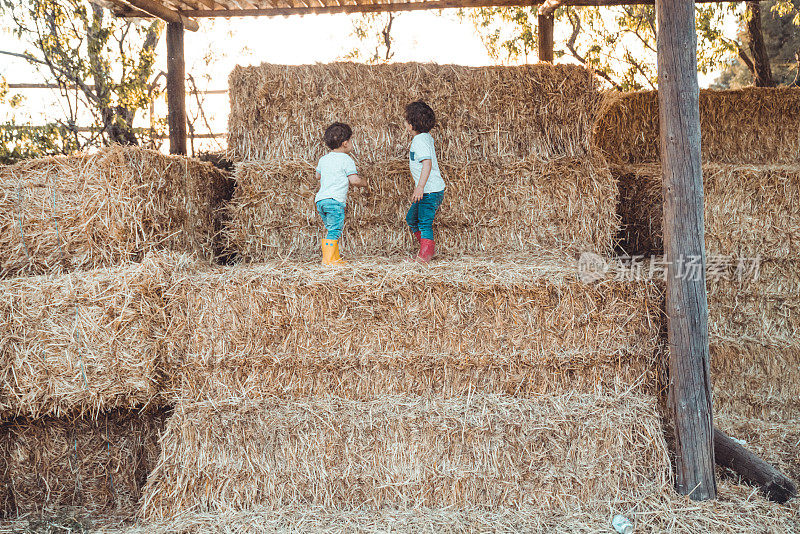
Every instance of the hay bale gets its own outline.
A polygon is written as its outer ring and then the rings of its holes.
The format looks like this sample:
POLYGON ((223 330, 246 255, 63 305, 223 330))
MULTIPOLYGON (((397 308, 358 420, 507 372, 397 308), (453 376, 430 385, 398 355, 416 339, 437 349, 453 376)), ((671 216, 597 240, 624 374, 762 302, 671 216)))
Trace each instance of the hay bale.
POLYGON ((8 491, 12 498, 7 502, 6 513, 9 518, 28 514, 54 514, 62 507, 79 508, 88 513, 131 517, 135 512, 137 503, 148 474, 154 466, 159 455, 158 436, 165 424, 166 416, 163 412, 144 413, 123 411, 115 411, 101 415, 95 420, 85 418, 69 419, 46 418, 34 421, 21 418, 5 424, 6 437, 4 446, 0 453, 7 466, 8 491))
POLYGON ((81 414, 94 414, 114 408, 135 408, 151 404, 159 393, 159 365, 167 348, 166 340, 168 319, 164 313, 166 306, 163 294, 174 271, 190 261, 185 257, 150 254, 139 264, 55 276, 22 277, 0 281, 0 291, 4 296, 0 303, 0 417, 81 414))
POLYGON ((569 390, 595 391, 597 387, 628 388, 634 384, 654 393, 659 387, 660 360, 656 351, 661 323, 661 291, 651 282, 606 281, 595 284, 580 281, 577 263, 562 258, 525 256, 515 260, 470 257, 438 261, 426 267, 377 259, 362 259, 333 270, 314 263, 271 263, 253 267, 227 267, 185 276, 175 283, 168 298, 174 307, 169 338, 186 341, 185 350, 171 352, 167 368, 169 396, 179 399, 280 396, 335 395, 363 400, 385 393, 454 396, 477 390, 524 396, 569 390))
POLYGON ((526 400, 477 394, 468 397, 426 399, 413 396, 383 396, 366 402, 331 397, 287 403, 279 397, 258 402, 197 403, 179 406, 168 422, 158 465, 149 478, 141 503, 144 518, 170 517, 182 511, 223 511, 265 506, 275 509, 295 505, 317 505, 351 509, 377 509, 387 507, 480 506, 492 509, 535 505, 543 509, 566 510, 581 503, 603 502, 623 496, 636 497, 670 482, 670 465, 654 398, 629 394, 617 396, 567 394, 526 400))
POLYGON ((612 531, 611 520, 614 514, 621 513, 633 519, 635 532, 654 534, 700 532, 712 534, 750 534, 757 532, 796 534, 800 504, 797 499, 785 505, 769 502, 750 486, 735 484, 728 479, 718 482, 718 498, 712 501, 696 502, 677 495, 671 486, 635 501, 618 500, 593 507, 574 508, 563 513, 536 506, 522 506, 517 509, 487 509, 475 506, 455 508, 429 507, 345 510, 319 506, 295 506, 276 509, 257 507, 243 511, 191 513, 158 522, 144 522, 119 530, 119 534, 218 534, 339 533, 391 533, 410 534, 439 532, 455 534, 546 532, 592 534, 612 531))
POLYGON ((713 337, 710 346, 710 364, 713 386, 715 413, 720 416, 727 417, 762 418, 773 423, 787 424, 791 420, 800 419, 800 384, 795 373, 786 371, 800 368, 800 347, 797 343, 786 345, 774 340, 746 341, 741 339, 723 341, 713 337))
MULTIPOLYGON (((800 89, 787 87, 775 88, 759 88, 752 87, 734 90, 700 90, 701 152, 703 162, 743 164, 796 164, 800 158, 800 89)), ((659 161, 659 118, 657 91, 644 91, 631 93, 610 93, 595 127, 594 141, 612 163, 635 164, 659 161)))
POLYGON ((793 295, 777 294, 766 292, 750 292, 742 291, 737 283, 733 282, 708 280, 709 332, 720 339, 729 340, 768 340, 772 345, 789 346, 797 344, 800 333, 800 297, 793 295))
POLYGON ((294 159, 314 161, 327 151, 321 142, 324 129, 333 121, 345 121, 353 127, 356 153, 363 161, 381 161, 405 156, 410 142, 404 128, 404 107, 411 102, 422 98, 436 110, 438 125, 434 132, 439 160, 447 162, 530 157, 549 158, 562 156, 581 157, 589 154, 591 133, 602 101, 598 82, 590 71, 579 66, 542 64, 508 67, 474 67, 412 63, 369 65, 350 63, 333 63, 295 66, 265 64, 247 67, 236 66, 229 78, 231 109, 229 116, 228 145, 236 161, 260 159, 294 159))
MULTIPOLYGON (((557 248, 573 252, 592 250, 602 254, 610 253, 618 225, 616 213, 617 186, 602 158, 561 158, 547 162, 530 159, 501 164, 484 163, 440 164, 448 187, 435 223, 437 246, 441 253, 532 251, 557 248)), ((238 164, 235 174, 238 188, 227 210, 230 220, 225 231, 226 248, 246 261, 267 261, 275 257, 318 258, 323 227, 314 205, 314 196, 318 188, 313 166, 306 162, 288 161, 260 161, 238 164)), ((406 161, 395 160, 360 166, 359 173, 367 178, 370 188, 350 194, 341 247, 347 255, 376 255, 406 253, 412 248, 412 239, 405 221, 413 186, 406 161)))
POLYGON ((232 184, 226 174, 209 164, 183 157, 162 155, 155 151, 131 147, 115 146, 93 154, 35 159, 0 168, 0 277, 68 272, 72 270, 111 266, 130 261, 140 261, 147 252, 161 250, 191 253, 205 259, 212 259, 216 253, 214 239, 222 224, 217 209, 232 192, 232 184))
MULTIPOLYGON (((800 165, 754 165, 704 164, 703 168, 706 245, 707 254, 785 259, 800 259, 800 165)), ((663 206, 659 165, 613 166, 612 171, 619 181, 619 210, 623 228, 621 245, 628 253, 649 255, 663 253, 663 206)))

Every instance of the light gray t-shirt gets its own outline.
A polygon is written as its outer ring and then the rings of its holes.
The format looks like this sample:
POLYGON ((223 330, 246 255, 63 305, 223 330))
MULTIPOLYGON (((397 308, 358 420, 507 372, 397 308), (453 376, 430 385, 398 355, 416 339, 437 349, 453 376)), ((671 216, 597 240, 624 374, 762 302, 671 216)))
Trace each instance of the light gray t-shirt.
POLYGON ((428 133, 421 133, 414 136, 410 148, 409 157, 410 169, 415 185, 419 184, 422 168, 422 162, 427 159, 432 160, 432 168, 428 179, 425 185, 423 192, 428 193, 443 191, 446 186, 439 169, 438 163, 435 150, 433 137, 428 133))
POLYGON ((316 171, 321 175, 320 184, 320 189, 315 198, 315 202, 325 199, 333 199, 346 204, 349 187, 349 181, 348 177, 357 173, 355 162, 348 154, 341 152, 330 152, 319 159, 316 171))

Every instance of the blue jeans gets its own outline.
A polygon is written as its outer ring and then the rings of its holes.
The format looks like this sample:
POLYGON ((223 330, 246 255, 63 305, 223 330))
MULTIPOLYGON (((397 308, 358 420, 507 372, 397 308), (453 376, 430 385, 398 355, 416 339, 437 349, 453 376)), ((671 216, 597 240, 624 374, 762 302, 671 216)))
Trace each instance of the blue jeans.
POLYGON ((437 211, 441 204, 444 196, 444 190, 439 192, 425 193, 420 201, 413 203, 408 211, 406 218, 407 223, 413 233, 420 230, 421 238, 433 240, 433 221, 437 211))
POLYGON ((326 239, 339 240, 345 217, 345 204, 333 199, 322 199, 316 203, 317 210, 327 230, 326 239))

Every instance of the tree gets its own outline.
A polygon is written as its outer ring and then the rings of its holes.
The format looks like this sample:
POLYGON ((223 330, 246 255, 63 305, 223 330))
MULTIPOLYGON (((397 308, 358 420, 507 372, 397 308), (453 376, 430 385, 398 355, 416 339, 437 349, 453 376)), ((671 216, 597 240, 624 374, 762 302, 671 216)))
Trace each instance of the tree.
MULTIPOLYGON (((555 42, 554 57, 569 57, 593 70, 611 86, 620 90, 636 90, 657 87, 656 62, 656 34, 655 11, 652 6, 635 5, 601 8, 558 7, 555 12, 557 28, 568 35, 567 40, 555 42)), ((529 54, 535 49, 537 36, 537 7, 514 7, 510 8, 484 8, 470 11, 468 15, 475 25, 490 55, 499 61, 516 62, 529 60, 529 54)), ((732 45, 721 38, 720 29, 730 17, 736 16, 736 6, 700 5, 696 6, 696 22, 698 34, 698 70, 705 73, 720 67, 729 55, 732 45)))
POLYGON ((32 0, 24 2, 13 0, 1 0, 0 9, 13 23, 12 32, 21 39, 30 43, 33 49, 22 53, 0 50, 2 54, 20 57, 38 69, 49 83, 57 84, 67 110, 67 120, 58 123, 59 127, 67 129, 78 147, 101 143, 139 144, 132 125, 138 111, 148 108, 159 88, 151 81, 156 56, 155 49, 163 29, 163 23, 157 20, 149 23, 140 23, 115 19, 107 10, 87 0, 32 0), (88 135, 79 131, 77 123, 87 112, 100 130, 88 135))
POLYGON ((351 35, 367 45, 352 50, 344 57, 348 59, 361 60, 374 64, 390 61, 394 55, 392 48, 393 40, 391 33, 393 24, 399 15, 390 12, 386 14, 374 13, 361 14, 354 20, 351 35), (372 47, 370 43, 375 43, 374 51, 368 51, 368 47, 372 47))
MULTIPOLYGON (((774 84, 787 85, 798 82, 798 71, 800 64, 800 0, 771 0, 761 4, 761 24, 764 50, 774 84)), ((751 83, 760 84, 755 75, 754 59, 746 52, 752 48, 751 41, 752 37, 748 29, 748 20, 741 20, 739 26, 739 32, 735 40, 739 53, 727 61, 716 84, 720 88, 745 86, 751 83)))

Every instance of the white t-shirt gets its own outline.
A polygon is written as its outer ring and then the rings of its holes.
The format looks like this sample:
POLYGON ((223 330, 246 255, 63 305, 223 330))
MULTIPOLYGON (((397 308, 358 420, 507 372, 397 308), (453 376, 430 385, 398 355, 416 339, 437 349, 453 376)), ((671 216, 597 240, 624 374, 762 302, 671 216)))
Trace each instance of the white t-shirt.
POLYGON ((346 204, 349 187, 349 181, 348 177, 357 173, 355 162, 348 154, 341 152, 330 152, 319 159, 316 171, 321 175, 320 184, 320 189, 315 198, 315 202, 325 199, 333 199, 346 204))
POLYGON ((433 137, 428 133, 421 133, 414 136, 410 148, 409 157, 410 169, 415 185, 419 184, 422 168, 422 162, 427 159, 432 160, 432 168, 429 176, 424 188, 423 193, 430 193, 443 191, 446 186, 439 169, 438 163, 435 150, 433 137))

